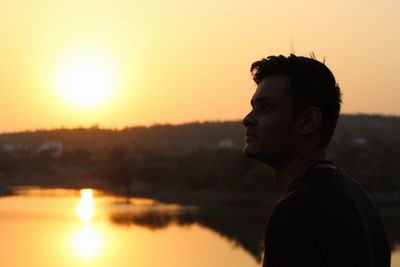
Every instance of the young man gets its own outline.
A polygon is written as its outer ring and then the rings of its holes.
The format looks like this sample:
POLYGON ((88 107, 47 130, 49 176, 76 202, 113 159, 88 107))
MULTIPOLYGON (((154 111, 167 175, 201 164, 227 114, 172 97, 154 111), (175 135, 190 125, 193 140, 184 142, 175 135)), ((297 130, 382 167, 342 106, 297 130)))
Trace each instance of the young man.
POLYGON ((268 57, 252 64, 251 69, 254 80, 258 86, 251 100, 252 111, 242 120, 246 130, 244 154, 271 167, 277 182, 283 186, 284 191, 271 210, 265 233, 265 249, 263 267, 296 267, 301 266, 314 267, 383 267, 390 266, 390 249, 384 227, 375 207, 365 191, 359 183, 339 169, 326 158, 326 150, 334 131, 339 114, 341 102, 341 92, 331 71, 322 63, 312 58, 292 56, 286 57, 281 55, 268 57))

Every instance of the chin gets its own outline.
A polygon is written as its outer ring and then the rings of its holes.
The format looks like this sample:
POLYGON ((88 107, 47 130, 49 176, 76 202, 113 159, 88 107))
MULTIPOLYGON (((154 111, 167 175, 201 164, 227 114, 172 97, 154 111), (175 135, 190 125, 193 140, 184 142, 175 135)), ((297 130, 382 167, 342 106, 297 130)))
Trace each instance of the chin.
POLYGON ((259 162, 267 165, 271 167, 271 165, 274 165, 275 160, 264 153, 261 153, 264 151, 260 151, 259 147, 257 146, 253 146, 250 144, 246 144, 243 149, 243 153, 246 157, 259 162))
POLYGON ((249 158, 260 161, 259 160, 260 158, 260 154, 253 146, 252 148, 251 144, 246 144, 243 149, 243 154, 248 158, 249 158))

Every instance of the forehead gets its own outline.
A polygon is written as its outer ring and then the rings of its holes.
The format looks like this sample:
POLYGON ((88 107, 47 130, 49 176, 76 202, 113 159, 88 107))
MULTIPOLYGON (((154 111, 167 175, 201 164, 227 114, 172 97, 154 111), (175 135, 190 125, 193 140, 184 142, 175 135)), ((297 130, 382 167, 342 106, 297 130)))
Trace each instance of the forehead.
POLYGON ((287 96, 286 90, 289 85, 290 81, 287 76, 279 75, 270 76, 265 78, 259 83, 257 88, 252 98, 252 102, 256 102, 259 99, 263 99, 267 98, 277 102, 290 102, 290 98, 287 96))

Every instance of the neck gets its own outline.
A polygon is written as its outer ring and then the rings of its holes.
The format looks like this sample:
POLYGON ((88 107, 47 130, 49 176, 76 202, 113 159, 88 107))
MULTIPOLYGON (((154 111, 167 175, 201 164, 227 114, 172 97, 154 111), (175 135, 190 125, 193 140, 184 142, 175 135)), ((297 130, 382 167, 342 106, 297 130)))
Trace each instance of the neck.
MULTIPOLYGON (((327 160, 325 150, 315 148, 315 149, 310 148, 308 149, 303 149, 296 153, 291 156, 288 161, 284 163, 279 165, 271 166, 276 180, 281 184, 283 188, 287 188, 288 185, 298 178, 308 169, 315 163, 315 160, 327 160)), ((322 165, 330 165, 325 163, 321 163, 316 165, 315 167, 322 165)))

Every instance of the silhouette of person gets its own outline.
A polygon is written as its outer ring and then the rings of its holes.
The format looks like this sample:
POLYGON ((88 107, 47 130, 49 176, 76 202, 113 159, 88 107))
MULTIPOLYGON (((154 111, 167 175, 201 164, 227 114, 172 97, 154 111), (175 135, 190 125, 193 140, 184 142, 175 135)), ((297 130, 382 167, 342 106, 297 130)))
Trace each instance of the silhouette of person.
POLYGON ((341 91, 332 73, 325 64, 313 58, 291 55, 287 57, 281 55, 267 57, 252 64, 251 72, 257 88, 251 100, 252 110, 243 118, 243 123, 246 128, 244 154, 249 157, 267 165, 272 169, 276 181, 280 183, 284 190, 270 211, 264 235, 264 267, 292 267, 296 266, 319 267, 362 267, 383 267, 390 266, 390 248, 385 229, 376 209, 369 196, 359 183, 327 159, 326 150, 333 134, 339 115, 341 103, 341 91))

